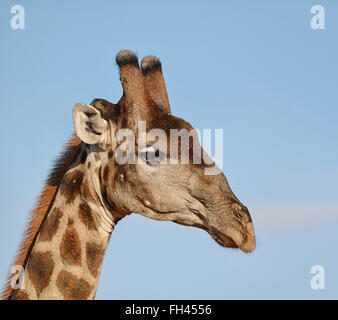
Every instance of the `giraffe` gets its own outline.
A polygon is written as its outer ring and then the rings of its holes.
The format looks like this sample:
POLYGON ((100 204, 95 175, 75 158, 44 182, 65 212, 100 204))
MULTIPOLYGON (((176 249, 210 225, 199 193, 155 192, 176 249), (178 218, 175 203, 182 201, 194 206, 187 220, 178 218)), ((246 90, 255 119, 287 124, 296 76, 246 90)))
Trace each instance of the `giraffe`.
MULTIPOLYGON (((232 191, 224 174, 206 175, 204 169, 216 164, 203 161, 197 164, 192 163, 190 156, 188 163, 164 164, 152 161, 159 154, 151 146, 136 144, 138 162, 132 163, 126 162, 122 164, 117 161, 116 153, 125 141, 120 141, 117 137, 117 133, 120 129, 127 128, 138 135, 139 121, 146 121, 147 131, 157 127, 166 132, 175 129, 194 129, 188 122, 172 115, 160 60, 154 56, 146 56, 141 62, 141 68, 135 54, 128 50, 121 50, 116 57, 123 94, 117 105, 103 99, 95 99, 89 104, 74 104, 73 117, 75 133, 66 144, 64 152, 56 163, 34 210, 22 243, 14 263, 23 267, 24 288, 12 288, 9 279, 2 294, 2 299, 94 299, 105 253, 112 233, 119 220, 134 212, 155 220, 173 221, 179 224, 200 228, 208 232, 218 244, 224 247, 238 248, 245 252, 250 252, 255 249, 255 234, 251 217, 249 211, 237 198, 232 191)), ((195 153, 189 139, 189 155, 195 153)), ((169 150, 161 157, 170 158, 169 150)), ((199 144, 199 149, 204 151, 199 144)))

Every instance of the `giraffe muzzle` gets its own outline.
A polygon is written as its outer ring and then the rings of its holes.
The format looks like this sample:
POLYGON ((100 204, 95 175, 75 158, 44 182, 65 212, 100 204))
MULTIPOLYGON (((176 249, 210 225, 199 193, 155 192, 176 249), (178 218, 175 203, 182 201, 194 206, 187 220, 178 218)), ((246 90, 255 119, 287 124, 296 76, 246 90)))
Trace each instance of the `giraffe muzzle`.
POLYGON ((245 253, 249 253, 253 251, 256 247, 256 242, 254 229, 252 221, 245 223, 245 233, 239 231, 233 228, 227 228, 226 231, 222 232, 218 230, 213 229, 213 230, 209 232, 217 243, 224 247, 231 248, 239 249, 245 253))

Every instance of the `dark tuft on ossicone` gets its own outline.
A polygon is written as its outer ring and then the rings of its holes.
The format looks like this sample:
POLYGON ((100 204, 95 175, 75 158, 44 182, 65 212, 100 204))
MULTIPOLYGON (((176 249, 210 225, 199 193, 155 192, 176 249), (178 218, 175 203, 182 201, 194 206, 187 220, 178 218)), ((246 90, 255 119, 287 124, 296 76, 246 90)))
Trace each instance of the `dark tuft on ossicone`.
POLYGON ((146 75, 154 71, 158 71, 162 72, 161 62, 160 61, 157 57, 149 55, 149 56, 144 57, 141 62, 141 67, 143 75, 146 75))
POLYGON ((129 50, 123 50, 119 52, 116 57, 116 62, 120 68, 127 65, 132 65, 139 68, 138 59, 134 52, 133 52, 129 50))

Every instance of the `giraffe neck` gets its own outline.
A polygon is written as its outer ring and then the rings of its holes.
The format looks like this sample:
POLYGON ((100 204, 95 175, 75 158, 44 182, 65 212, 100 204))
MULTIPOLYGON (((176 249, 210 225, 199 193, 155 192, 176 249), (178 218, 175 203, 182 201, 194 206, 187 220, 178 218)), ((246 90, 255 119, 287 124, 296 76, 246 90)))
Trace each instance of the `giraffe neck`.
POLYGON ((107 155, 91 146, 82 144, 79 149, 78 157, 69 168, 60 184, 54 199, 46 215, 34 242, 25 260, 23 282, 23 288, 13 291, 11 299, 94 299, 97 288, 104 255, 108 245, 111 233, 116 223, 123 215, 107 207, 105 200, 102 196, 100 183, 104 169, 104 165, 107 155))

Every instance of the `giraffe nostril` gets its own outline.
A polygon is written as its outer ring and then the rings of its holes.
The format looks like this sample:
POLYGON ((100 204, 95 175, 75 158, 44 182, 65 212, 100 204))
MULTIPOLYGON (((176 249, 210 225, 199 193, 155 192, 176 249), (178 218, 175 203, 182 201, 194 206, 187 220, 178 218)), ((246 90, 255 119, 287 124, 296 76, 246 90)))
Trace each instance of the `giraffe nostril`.
POLYGON ((233 208, 235 214, 241 219, 245 219, 245 217, 247 218, 245 222, 247 223, 252 221, 251 216, 247 207, 239 203, 236 202, 232 204, 232 208, 233 208))
POLYGON ((248 222, 252 222, 252 219, 249 211, 245 205, 244 207, 243 205, 242 210, 246 215, 248 219, 247 223, 248 222))

